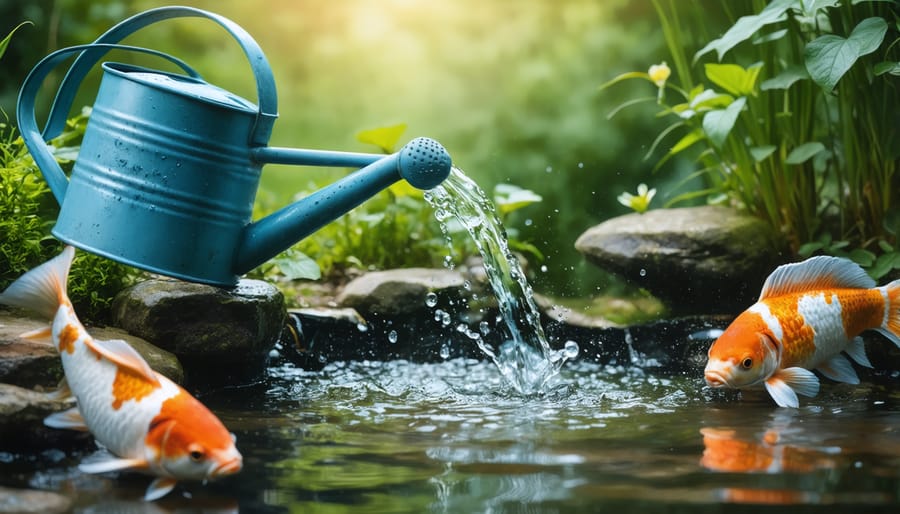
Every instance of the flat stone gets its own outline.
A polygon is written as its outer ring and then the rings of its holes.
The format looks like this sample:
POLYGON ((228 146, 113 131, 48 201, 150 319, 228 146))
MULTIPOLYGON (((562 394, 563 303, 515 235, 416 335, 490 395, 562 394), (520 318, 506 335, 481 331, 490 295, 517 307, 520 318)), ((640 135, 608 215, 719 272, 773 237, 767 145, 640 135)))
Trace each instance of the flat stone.
POLYGON ((608 220, 589 229, 576 240, 575 247, 591 262, 606 270, 619 274, 635 285, 644 288, 667 304, 678 315, 740 312, 754 302, 765 279, 786 258, 778 238, 764 221, 729 208, 714 206, 652 210, 642 214, 633 213, 608 220))
MULTIPOLYGON (((18 312, 0 311, 0 382, 31 388, 38 387, 51 388, 56 386, 63 376, 61 360, 55 347, 48 342, 22 339, 20 335, 29 331, 45 328, 49 325, 46 321, 31 317, 26 317, 18 312)), ((176 356, 141 339, 118 329, 93 327, 87 330, 97 340, 124 339, 147 361, 151 368, 161 373, 177 383, 183 382, 184 374, 181 365, 176 356)))
POLYGON ((63 399, 52 398, 45 393, 8 384, 0 383, 0 449, 20 451, 28 447, 50 447, 71 446, 75 444, 89 444, 93 439, 87 432, 54 429, 44 426, 43 420, 50 414, 68 409, 76 405, 74 397, 63 399))
POLYGON ((414 315, 430 309, 425 303, 427 293, 435 293, 439 302, 448 304, 453 302, 462 306, 465 293, 465 278, 458 272, 445 269, 419 268, 406 268, 367 273, 349 282, 338 296, 337 301, 340 306, 356 309, 366 320, 373 316, 384 318, 414 315))

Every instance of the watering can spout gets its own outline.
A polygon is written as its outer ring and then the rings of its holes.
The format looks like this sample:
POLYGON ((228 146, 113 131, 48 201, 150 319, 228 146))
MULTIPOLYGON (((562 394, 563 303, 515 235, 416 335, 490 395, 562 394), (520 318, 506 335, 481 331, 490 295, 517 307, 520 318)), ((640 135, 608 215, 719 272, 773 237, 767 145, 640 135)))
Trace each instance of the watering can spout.
POLYGON ((429 138, 416 138, 404 146, 399 152, 386 156, 265 147, 254 149, 254 156, 257 160, 267 162, 298 163, 329 165, 368 164, 363 168, 320 190, 246 227, 235 261, 235 271, 239 274, 246 273, 360 204, 399 180, 404 179, 418 189, 427 190, 435 187, 448 177, 451 169, 451 158, 441 144, 429 138))

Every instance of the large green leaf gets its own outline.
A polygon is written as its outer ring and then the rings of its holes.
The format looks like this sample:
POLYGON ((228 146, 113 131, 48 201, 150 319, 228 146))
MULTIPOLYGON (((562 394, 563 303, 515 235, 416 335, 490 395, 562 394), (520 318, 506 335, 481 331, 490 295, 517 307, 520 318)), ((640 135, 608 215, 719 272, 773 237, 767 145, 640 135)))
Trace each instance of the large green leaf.
POLYGON ((733 128, 741 111, 746 103, 746 97, 737 98, 728 108, 708 112, 703 119, 703 129, 708 137, 716 147, 722 147, 728 135, 733 128))
POLYGON ((738 44, 752 37, 764 26, 784 20, 787 10, 795 5, 799 0, 774 0, 757 15, 742 16, 722 37, 712 41, 694 55, 694 63, 702 56, 711 51, 715 50, 719 60, 732 48, 738 44))
POLYGON ((407 128, 407 124, 403 123, 395 125, 383 127, 362 131, 357 134, 357 140, 364 143, 378 146, 384 153, 393 153, 396 149, 397 144, 400 138, 407 128))
POLYGON ((805 62, 807 70, 814 81, 827 91, 832 91, 838 82, 860 57, 873 52, 877 49, 883 40, 888 28, 885 19, 878 17, 872 17, 861 21, 853 30, 848 38, 844 38, 834 35, 824 35, 810 42, 805 49, 805 62))
POLYGON ((875 65, 873 70, 875 75, 877 76, 885 74, 889 74, 897 76, 900 76, 900 62, 882 62, 875 65))
POLYGON ((542 197, 530 190, 526 189, 510 184, 501 183, 496 186, 494 190, 494 201, 501 214, 504 215, 534 203, 542 201, 542 197))
POLYGON ((707 63, 704 68, 708 79, 734 96, 746 96, 754 94, 756 83, 763 65, 759 63, 752 65, 746 69, 736 64, 725 64, 707 63))

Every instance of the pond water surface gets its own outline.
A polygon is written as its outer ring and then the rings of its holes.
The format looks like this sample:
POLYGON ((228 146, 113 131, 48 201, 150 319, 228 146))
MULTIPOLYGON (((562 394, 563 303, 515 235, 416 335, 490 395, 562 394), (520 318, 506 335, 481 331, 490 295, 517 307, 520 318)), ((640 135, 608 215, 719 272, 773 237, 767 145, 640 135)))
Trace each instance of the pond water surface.
POLYGON ((239 475, 208 484, 186 483, 160 502, 146 503, 139 500, 150 478, 133 474, 84 475, 74 467, 85 454, 50 451, 36 458, 3 454, 0 485, 54 490, 74 497, 77 512, 302 512, 325 513, 390 512, 695 512, 898 512, 900 508, 900 396, 897 376, 881 375, 858 386, 825 384, 819 397, 803 402, 800 409, 779 409, 764 395, 725 393, 708 389, 700 376, 654 375, 639 368, 569 361, 548 393, 527 398, 511 391, 492 362, 458 359, 435 364, 419 364, 402 361, 334 363, 317 372, 306 372, 286 363, 272 368, 267 382, 248 388, 218 392, 202 398, 235 433, 246 465, 239 475))

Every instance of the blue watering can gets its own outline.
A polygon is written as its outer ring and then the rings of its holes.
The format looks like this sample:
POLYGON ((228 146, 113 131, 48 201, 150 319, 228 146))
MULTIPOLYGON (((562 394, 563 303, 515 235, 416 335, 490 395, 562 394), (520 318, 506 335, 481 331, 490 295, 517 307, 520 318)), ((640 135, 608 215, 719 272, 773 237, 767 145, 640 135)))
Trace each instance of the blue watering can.
POLYGON ((448 177, 452 161, 443 147, 433 139, 417 138, 392 155, 267 147, 277 110, 276 90, 271 69, 258 44, 239 25, 217 14, 189 7, 165 7, 142 12, 111 28, 93 43, 59 50, 41 60, 26 78, 18 98, 17 113, 21 135, 62 209, 52 234, 65 243, 140 268, 180 279, 226 287, 234 286, 242 275, 402 178, 419 189, 432 189, 448 177), (204 81, 196 71, 179 59, 154 50, 117 44, 126 36, 152 23, 178 17, 202 17, 218 23, 238 42, 246 56, 256 79, 258 105, 204 81), (104 62, 102 80, 71 176, 67 178, 46 142, 62 133, 78 87, 89 70, 112 48, 152 54, 177 64, 186 74, 171 73, 120 63, 104 62), (362 169, 258 221, 251 222, 251 212, 264 163, 351 167, 362 169), (35 114, 36 96, 47 74, 72 54, 79 53, 63 79, 43 131, 38 130, 35 114))

